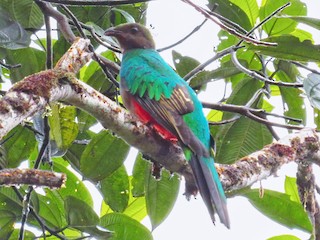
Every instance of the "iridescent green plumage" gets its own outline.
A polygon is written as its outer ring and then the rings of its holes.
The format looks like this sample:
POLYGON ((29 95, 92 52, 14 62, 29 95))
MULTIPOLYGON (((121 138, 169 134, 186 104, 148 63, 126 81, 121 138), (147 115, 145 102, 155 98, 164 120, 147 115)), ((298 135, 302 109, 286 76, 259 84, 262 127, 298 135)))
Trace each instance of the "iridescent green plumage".
POLYGON ((200 193, 209 211, 211 217, 214 222, 214 212, 217 211, 221 221, 228 227, 230 226, 229 219, 226 207, 226 198, 215 167, 213 157, 210 153, 210 133, 207 121, 203 114, 202 106, 195 93, 181 77, 165 62, 154 48, 154 43, 148 30, 144 27, 137 24, 126 24, 106 31, 106 35, 113 36, 117 38, 124 52, 120 74, 121 78, 120 89, 126 107, 134 114, 142 120, 155 126, 160 131, 161 135, 168 139, 174 137, 178 139, 180 144, 185 150, 186 158, 189 162, 193 171, 200 193))

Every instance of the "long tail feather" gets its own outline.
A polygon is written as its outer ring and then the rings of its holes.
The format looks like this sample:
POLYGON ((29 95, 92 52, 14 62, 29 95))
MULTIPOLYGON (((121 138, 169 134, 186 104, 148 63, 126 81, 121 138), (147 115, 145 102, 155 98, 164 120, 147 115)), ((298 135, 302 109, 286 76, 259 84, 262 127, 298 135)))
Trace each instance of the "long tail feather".
POLYGON ((230 223, 226 203, 226 198, 217 172, 215 168, 213 159, 209 158, 202 157, 199 160, 197 156, 192 156, 190 163, 192 169, 201 195, 206 205, 210 215, 214 224, 215 220, 214 214, 216 210, 221 222, 228 228, 230 228, 230 223))

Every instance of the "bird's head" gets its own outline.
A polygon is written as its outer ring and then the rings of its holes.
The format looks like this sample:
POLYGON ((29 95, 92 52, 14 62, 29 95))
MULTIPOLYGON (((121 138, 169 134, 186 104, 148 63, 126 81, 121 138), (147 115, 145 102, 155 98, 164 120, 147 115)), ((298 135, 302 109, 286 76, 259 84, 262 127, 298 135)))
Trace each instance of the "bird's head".
POLYGON ((117 27, 110 28, 105 31, 105 35, 115 37, 119 43, 122 49, 124 53, 128 50, 135 49, 155 49, 155 44, 151 34, 147 28, 140 24, 134 23, 130 23, 128 24, 124 24, 116 26, 117 27))

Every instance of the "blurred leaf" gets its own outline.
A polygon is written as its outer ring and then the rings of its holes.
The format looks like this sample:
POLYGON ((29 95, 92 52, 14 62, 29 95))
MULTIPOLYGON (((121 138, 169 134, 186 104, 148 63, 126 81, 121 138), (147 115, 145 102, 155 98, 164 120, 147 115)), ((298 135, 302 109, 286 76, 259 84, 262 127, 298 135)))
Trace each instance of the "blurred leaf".
MULTIPOLYGON (((273 17, 262 26, 262 27, 265 32, 270 36, 281 35, 290 33, 297 27, 297 22, 293 20, 289 19, 277 18, 273 17)), ((260 9, 260 20, 262 20, 269 16, 273 12, 280 7, 284 5, 289 1, 285 0, 280 0, 276 1, 270 0, 262 0, 262 6, 260 9)), ((281 13, 293 16, 305 16, 307 12, 306 4, 301 2, 300 0, 291 0, 291 5, 282 11, 281 13)))
POLYGON ((9 49, 16 49, 28 47, 30 43, 30 39, 28 34, 27 33, 19 23, 12 20, 6 12, 0 7, 0 47, 6 48, 9 49))
POLYGON ((320 75, 314 73, 310 73, 306 79, 304 80, 303 85, 305 92, 311 104, 314 108, 320 109, 320 75))
POLYGON ((4 144, 5 149, 7 154, 8 167, 14 168, 15 167, 19 166, 19 165, 24 159, 25 161, 34 149, 36 144, 36 139, 35 141, 34 133, 28 129, 19 125, 16 127, 7 134, 7 137, 11 136, 4 144))
POLYGON ((146 205, 145 197, 134 197, 131 195, 130 194, 129 202, 128 206, 123 213, 128 216, 140 222, 147 216, 147 212, 146 205))
POLYGON ((280 236, 276 236, 266 239, 269 240, 301 240, 301 239, 292 235, 278 235, 280 236))
POLYGON ((279 45, 270 47, 264 46, 256 46, 249 43, 248 49, 252 50, 264 55, 275 57, 281 59, 296 61, 307 62, 320 62, 320 56, 318 53, 320 50, 320 45, 313 45, 310 40, 306 40, 302 42, 297 37, 290 35, 281 35, 283 36, 270 37, 262 40, 264 41, 276 43, 279 45))
POLYGON ((144 160, 141 153, 139 153, 136 158, 133 169, 132 180, 132 195, 135 197, 143 196, 145 193, 145 189, 146 173, 149 169, 149 165, 151 164, 144 160))
POLYGON ((292 177, 286 176, 285 181, 285 193, 290 196, 290 200, 300 203, 301 203, 298 191, 296 180, 297 179, 292 177))
POLYGON ((76 112, 76 108, 72 106, 64 106, 60 104, 52 104, 51 107, 51 114, 49 117, 50 131, 51 139, 55 141, 58 149, 63 152, 67 150, 76 138, 78 134, 78 126, 75 120, 76 112))
POLYGON ((113 211, 118 212, 123 212, 127 206, 128 205, 129 197, 129 179, 128 175, 124 166, 121 166, 109 176, 101 180, 100 185, 100 190, 102 193, 104 201, 110 206, 113 211))
POLYGON ((154 229, 162 223, 171 211, 174 205, 178 195, 180 182, 178 175, 171 175, 167 170, 163 169, 162 171, 162 175, 160 180, 156 180, 152 175, 151 170, 147 172, 148 175, 145 188, 146 190, 146 201, 147 211, 151 221, 152 229, 154 229))
POLYGON ((0 9, 1 7, 6 10, 7 10, 11 17, 15 20, 19 22, 24 28, 29 28, 33 30, 36 29, 40 29, 44 24, 43 15, 41 11, 37 5, 33 0, 1 0, 0 3, 0 9))
POLYGON ((120 13, 125 19, 127 23, 134 23, 135 21, 135 20, 128 12, 118 8, 112 8, 112 11, 115 11, 120 13))
MULTIPOLYGON (((243 9, 236 5, 237 4, 246 4, 253 1, 249 0, 242 1, 238 0, 232 0, 234 1, 228 0, 209 0, 209 8, 212 9, 212 8, 216 3, 218 7, 214 11, 219 14, 233 22, 237 24, 243 28, 247 30, 250 30, 253 26, 250 21, 253 21, 252 16, 252 15, 248 16, 244 10, 243 12, 243 9), (235 5, 233 2, 237 2, 235 5)), ((243 8, 247 9, 246 7, 243 8)))
POLYGON ((251 204, 256 208, 262 213, 271 219, 289 228, 293 228, 300 229, 312 233, 312 226, 308 217, 308 215, 304 210, 301 204, 295 201, 291 201, 289 196, 286 194, 274 191, 268 190, 264 190, 262 198, 260 195, 260 189, 251 189, 241 194, 248 198, 251 204))
POLYGON ((118 213, 111 213, 103 216, 100 220, 100 225, 108 229, 113 232, 111 237, 110 240, 153 240, 152 236, 150 232, 147 228, 137 221, 129 217, 124 214, 118 213))
MULTIPOLYGON (((34 233, 30 231, 25 229, 24 236, 23 240, 32 240, 36 239, 36 237, 34 233)), ((20 229, 14 229, 14 230, 9 239, 19 239, 20 229)))
POLYGON ((92 139, 86 147, 81 157, 80 164, 80 168, 82 172, 84 177, 88 178, 94 181, 98 181, 110 175, 111 174, 122 165, 127 155, 130 148, 123 140, 114 136, 107 131, 102 131, 92 139))
MULTIPOLYGON (((187 56, 183 56, 179 53, 178 52, 173 50, 172 53, 173 62, 176 70, 178 74, 182 77, 183 77, 189 73, 189 72, 195 68, 200 65, 200 62, 193 58, 187 56)), ((194 77, 197 78, 197 76, 194 77)))

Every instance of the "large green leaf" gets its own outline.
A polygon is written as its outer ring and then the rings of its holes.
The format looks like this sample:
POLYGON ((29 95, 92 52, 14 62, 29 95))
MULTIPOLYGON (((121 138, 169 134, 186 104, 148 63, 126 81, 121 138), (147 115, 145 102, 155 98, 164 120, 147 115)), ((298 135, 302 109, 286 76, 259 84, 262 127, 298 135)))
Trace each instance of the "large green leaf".
POLYGON ((0 7, 6 9, 12 18, 20 23, 25 28, 36 29, 40 29, 40 27, 44 25, 43 16, 42 12, 41 11, 37 5, 33 0, 4 0, 0 1, 0 7))
POLYGON ((252 27, 253 26, 254 26, 256 22, 259 15, 259 11, 257 1, 255 0, 231 0, 229 1, 235 4, 241 9, 245 12, 250 21, 252 27))
MULTIPOLYGON (((239 0, 238 1, 220 0, 210 0, 209 3, 210 8, 215 5, 216 3, 218 7, 216 7, 215 12, 219 14, 233 22, 237 24, 248 31, 249 30, 253 27, 251 21, 253 21, 252 16, 253 18, 252 14, 248 14, 251 16, 248 16, 246 12, 245 12, 248 8, 244 7, 245 11, 236 4, 240 4, 245 1, 240 2, 239 0), (232 3, 235 2, 237 3, 232 3)), ((246 0, 245 3, 249 2, 251 0, 246 0)))
POLYGON ((132 195, 135 197, 143 196, 145 193, 145 189, 146 173, 149 169, 149 165, 151 164, 144 160, 141 153, 139 153, 136 158, 133 169, 132 178, 132 195))
POLYGON ((67 197, 72 196, 76 198, 80 199, 86 202, 89 206, 93 206, 93 201, 91 195, 89 191, 82 181, 72 172, 64 165, 62 161, 66 162, 63 159, 59 158, 55 158, 54 166, 53 167, 55 172, 62 172, 67 175, 66 176, 67 178, 65 183, 65 187, 56 190, 61 196, 64 200, 67 197))
POLYGON ((97 227, 99 223, 99 218, 92 208, 85 202, 77 198, 70 196, 65 199, 65 212, 69 226, 73 227, 80 230, 88 233, 94 236, 98 237, 98 239, 106 239, 110 236, 110 232, 106 229, 98 228, 97 227))
POLYGON ((220 163, 230 164, 251 153, 260 149, 266 145, 272 142, 272 136, 268 129, 263 125, 253 120, 243 117, 240 118, 240 119, 232 123, 227 125, 220 129, 215 138, 217 144, 215 160, 220 163))
POLYGON ((9 49, 15 49, 28 47, 30 43, 30 39, 27 33, 18 22, 12 20, 6 12, 0 7, 0 47, 6 48, 9 49))
POLYGON ((16 219, 16 215, 12 212, 7 210, 0 210, 0 239, 9 239, 10 236, 14 230, 14 224, 16 219))
POLYGON ((21 126, 17 126, 17 127, 10 131, 7 136, 10 138, 4 143, 5 150, 7 154, 8 167, 17 167, 24 160, 26 160, 34 149, 36 144, 36 139, 35 141, 34 133, 28 129, 21 126))
POLYGON ((25 77, 34 73, 36 73, 45 69, 45 52, 30 47, 28 48, 6 51, 7 54, 6 59, 7 63, 12 65, 17 64, 21 64, 21 67, 12 69, 10 71, 10 79, 13 83, 17 82, 21 80, 25 77))
POLYGON ((276 46, 258 46, 252 44, 248 45, 248 49, 252 50, 264 55, 275 57, 280 59, 296 61, 307 62, 320 62, 320 54, 318 54, 320 50, 320 46, 312 44, 311 40, 300 41, 299 38, 291 35, 284 35, 280 36, 271 37, 262 40, 279 44, 276 46))
MULTIPOLYGON (((301 89, 294 88, 294 89, 286 87, 279 87, 281 94, 282 100, 287 106, 285 113, 288 116, 300 119, 304 122, 306 121, 306 112, 304 104, 304 100, 300 97, 302 93, 301 89)), ((285 61, 274 61, 275 68, 277 69, 277 74, 276 72, 275 78, 283 82, 287 82, 292 83, 296 82, 299 76, 299 73, 295 65, 285 61)), ((298 124, 293 122, 289 122, 292 124, 298 124)))
POLYGON ((76 108, 72 106, 64 106, 60 104, 53 104, 51 107, 51 114, 49 117, 50 130, 50 135, 51 139, 55 142, 57 147, 60 151, 65 152, 71 145, 77 136, 78 134, 78 126, 75 120, 76 112, 76 108))
POLYGON ((247 197, 252 205, 265 215, 273 220, 290 228, 295 228, 303 230, 312 233, 312 226, 307 214, 304 210, 301 204, 294 201, 290 200, 290 196, 286 194, 274 191, 268 190, 264 190, 263 196, 260 196, 260 189, 252 189, 242 193, 243 196, 247 197))
POLYGON ((111 213, 103 216, 100 220, 100 225, 112 231, 113 231, 113 233, 110 239, 113 240, 153 240, 152 236, 150 232, 147 228, 137 221, 131 218, 124 214, 118 213, 111 213))
POLYGON ((128 175, 124 166, 122 166, 112 173, 112 174, 100 181, 100 185, 99 188, 102 193, 104 201, 110 206, 113 211, 118 212, 123 212, 127 206, 128 205, 130 188, 129 190, 129 179, 128 175))
POLYGON ((147 216, 147 212, 146 205, 145 197, 133 197, 131 194, 130 196, 128 206, 123 213, 132 218, 140 222, 141 221, 147 216))
MULTIPOLYGON (((263 30, 270 36, 273 36, 282 34, 286 34, 291 33, 296 27, 298 23, 293 20, 289 19, 277 18, 272 18, 262 26, 263 30)), ((284 5, 289 1, 285 0, 276 0, 278 1, 270 0, 262 0, 262 6, 260 9, 260 20, 264 19, 278 8, 284 5)), ((289 2, 291 2, 291 6, 287 7, 282 13, 293 16, 305 16, 307 12, 306 5, 299 0, 293 0, 289 2)))
POLYGON ((180 182, 178 175, 172 175, 166 170, 162 170, 162 175, 160 180, 156 180, 150 171, 147 173, 148 175, 145 188, 146 188, 146 199, 147 211, 151 221, 152 227, 154 229, 162 223, 171 211, 174 205, 178 195, 180 182))
POLYGON ((122 165, 127 155, 130 148, 123 140, 114 136, 107 131, 102 131, 97 135, 96 135, 86 147, 81 157, 80 164, 80 168, 84 176, 85 177, 95 181, 98 181, 110 175, 111 174, 122 165))
POLYGON ((46 225, 58 230, 66 226, 67 224, 65 216, 64 207, 64 203, 60 195, 56 193, 55 193, 48 189, 46 191, 47 196, 45 196, 38 194, 39 204, 39 209, 38 213, 41 218, 46 221, 46 225))
POLYGON ((314 28, 318 30, 320 30, 320 19, 308 17, 302 16, 281 16, 284 18, 289 18, 294 20, 300 23, 302 23, 314 28))

